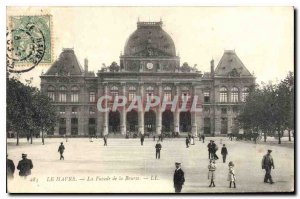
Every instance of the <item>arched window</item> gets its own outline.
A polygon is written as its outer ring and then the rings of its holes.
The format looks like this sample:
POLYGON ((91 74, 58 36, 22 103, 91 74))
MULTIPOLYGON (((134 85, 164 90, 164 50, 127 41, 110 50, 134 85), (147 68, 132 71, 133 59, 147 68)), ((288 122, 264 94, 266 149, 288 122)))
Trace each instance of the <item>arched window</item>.
POLYGON ((167 101, 171 101, 172 99, 172 91, 171 87, 167 86, 164 88, 164 100, 167 101))
POLYGON ((249 88, 245 87, 242 89, 241 101, 244 102, 246 101, 246 99, 249 94, 249 88))
POLYGON ((190 92, 188 87, 183 87, 181 90, 181 98, 183 101, 187 101, 188 100, 190 96, 190 92))
POLYGON ((112 86, 110 90, 111 96, 113 96, 114 97, 119 95, 119 91, 118 87, 114 86, 112 86))
POLYGON ((128 101, 130 101, 130 102, 134 100, 135 100, 136 94, 136 87, 132 86, 130 86, 128 90, 129 90, 128 95, 128 101))
POLYGON ((73 86, 71 89, 71 102, 78 102, 79 90, 77 86, 73 86))
POLYGON ((151 86, 150 86, 146 88, 146 93, 147 101, 152 101, 154 97, 154 88, 151 86))
POLYGON ((55 88, 53 86, 49 86, 47 89, 47 93, 49 98, 53 101, 55 101, 55 88))
POLYGON ((220 102, 227 102, 227 94, 228 92, 226 87, 221 87, 220 90, 220 102))
POLYGON ((67 100, 66 101, 67 97, 67 93, 66 95, 67 89, 65 86, 61 86, 59 89, 59 102, 66 102, 67 100))
POLYGON ((231 102, 235 103, 238 102, 238 97, 239 91, 237 87, 233 87, 231 90, 231 102))

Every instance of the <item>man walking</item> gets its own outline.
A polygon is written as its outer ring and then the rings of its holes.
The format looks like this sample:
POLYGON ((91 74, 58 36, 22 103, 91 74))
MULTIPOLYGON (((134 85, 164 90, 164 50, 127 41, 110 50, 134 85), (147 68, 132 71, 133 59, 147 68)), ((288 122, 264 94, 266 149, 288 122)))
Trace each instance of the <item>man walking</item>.
POLYGON ((212 141, 211 139, 208 145, 207 144, 208 151, 208 155, 209 159, 210 159, 214 158, 212 156, 212 141))
POLYGON ((227 162, 226 161, 226 157, 228 154, 227 148, 226 147, 224 143, 223 146, 221 150, 222 157, 223 159, 223 163, 227 162))
POLYGON ((156 151, 156 159, 160 159, 160 152, 162 147, 160 143, 159 144, 159 140, 158 139, 156 146, 155 145, 156 151))
POLYGON ((58 151, 60 154, 60 160, 63 159, 64 161, 64 156, 63 155, 65 148, 63 144, 63 142, 61 142, 61 144, 58 149, 58 151))
POLYGON ((182 188, 182 184, 183 186, 185 181, 184 173, 181 168, 181 163, 176 162, 175 165, 176 169, 174 173, 173 181, 174 183, 175 193, 180 193, 182 188))
POLYGON ((190 138, 186 137, 186 148, 189 148, 189 139, 190 138))
POLYGON ((275 169, 274 164, 273 158, 272 158, 271 154, 272 150, 268 150, 268 153, 267 154, 263 156, 262 163, 262 169, 265 169, 266 173, 265 172, 264 183, 268 183, 269 180, 271 185, 272 184, 274 183, 272 179, 271 172, 271 168, 275 169))
POLYGON ((107 146, 107 138, 105 134, 103 138, 104 142, 104 146, 107 146))
POLYGON ((141 142, 142 147, 143 145, 144 139, 144 135, 141 135, 141 140, 140 138, 141 142))
POLYGON ((8 159, 8 155, 5 157, 7 157, 6 162, 7 176, 8 179, 13 179, 14 177, 15 166, 12 160, 8 159))
POLYGON ((22 154, 22 160, 20 160, 18 164, 17 169, 21 171, 19 171, 19 176, 26 178, 29 175, 31 175, 31 170, 33 167, 32 161, 29 159, 27 159, 27 154, 22 154))
POLYGON ((216 145, 214 141, 212 141, 212 150, 211 148, 212 157, 213 159, 218 160, 219 159, 217 155, 216 156, 217 149, 218 151, 218 146, 216 145))
POLYGON ((201 137, 204 144, 205 138, 204 132, 201 136, 201 137))

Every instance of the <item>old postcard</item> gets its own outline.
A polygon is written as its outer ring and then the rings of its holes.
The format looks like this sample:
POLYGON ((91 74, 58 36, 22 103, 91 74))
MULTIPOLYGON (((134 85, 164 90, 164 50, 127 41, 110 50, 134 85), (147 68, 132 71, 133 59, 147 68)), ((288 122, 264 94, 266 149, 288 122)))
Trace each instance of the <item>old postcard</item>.
POLYGON ((7 69, 6 84, 6 123, 7 145, 6 168, 8 193, 221 193, 295 193, 294 86, 294 7, 84 7, 24 7, 8 6, 6 10, 6 65, 7 69))

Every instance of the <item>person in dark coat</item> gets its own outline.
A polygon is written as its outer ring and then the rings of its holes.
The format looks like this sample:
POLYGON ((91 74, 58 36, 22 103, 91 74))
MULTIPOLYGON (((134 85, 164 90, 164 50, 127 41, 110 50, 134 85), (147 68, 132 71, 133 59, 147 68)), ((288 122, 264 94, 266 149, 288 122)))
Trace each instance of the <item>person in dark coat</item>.
POLYGON ((141 142, 141 145, 143 145, 144 139, 144 135, 141 135, 141 140, 140 138, 141 142))
POLYGON ((184 173, 180 166, 181 166, 181 163, 176 162, 175 164, 176 168, 175 172, 174 173, 173 181, 174 183, 175 193, 180 193, 182 189, 182 187, 184 184, 185 180, 184 173))
POLYGON ((63 144, 63 142, 61 142, 61 144, 58 149, 58 151, 60 154, 60 160, 63 159, 64 161, 64 156, 63 155, 65 148, 63 144))
POLYGON ((228 154, 227 148, 226 147, 224 143, 222 148, 221 151, 221 152, 223 159, 223 163, 227 162, 226 161, 226 157, 228 154))
POLYGON ((7 174, 7 178, 9 179, 13 179, 14 177, 15 166, 13 161, 10 159, 8 159, 8 155, 7 154, 6 164, 7 174))
POLYGON ((209 159, 210 159, 214 158, 212 156, 212 140, 209 141, 211 142, 207 145, 208 151, 208 155, 209 159))
POLYGON ((275 169, 274 163, 273 159, 271 155, 272 150, 268 150, 268 153, 267 154, 263 156, 262 163, 262 169, 265 169, 266 173, 265 172, 264 183, 268 183, 269 180, 271 185, 272 184, 274 183, 272 179, 271 172, 271 168, 275 169))
POLYGON ((156 159, 160 159, 160 152, 162 147, 160 143, 159 144, 159 140, 158 139, 156 146, 155 145, 156 151, 156 159))
POLYGON ((32 161, 29 159, 27 159, 27 154, 22 154, 22 160, 20 160, 17 166, 17 169, 21 171, 19 171, 19 176, 26 178, 29 175, 31 175, 31 170, 33 167, 32 161))
POLYGON ((104 142, 104 146, 107 146, 107 139, 106 134, 103 138, 104 142))
POLYGON ((201 137, 203 144, 205 140, 205 135, 203 134, 202 133, 201 137))
POLYGON ((190 142, 188 137, 186 137, 186 148, 189 148, 189 144, 190 142))
POLYGON ((153 141, 155 141, 155 137, 156 138, 154 134, 153 136, 153 141))
POLYGON ((217 155, 216 156, 217 149, 218 151, 218 146, 216 145, 214 141, 212 141, 212 150, 211 151, 213 159, 218 160, 219 159, 217 155))

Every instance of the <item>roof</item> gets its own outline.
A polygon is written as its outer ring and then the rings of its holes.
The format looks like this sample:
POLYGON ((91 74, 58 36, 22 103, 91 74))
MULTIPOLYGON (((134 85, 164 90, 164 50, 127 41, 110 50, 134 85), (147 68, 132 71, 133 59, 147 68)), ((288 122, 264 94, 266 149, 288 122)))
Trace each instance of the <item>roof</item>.
POLYGON ((62 53, 59 56, 58 60, 57 60, 53 63, 49 69, 45 74, 46 75, 57 75, 55 74, 64 75, 68 75, 66 74, 75 75, 81 75, 83 72, 83 70, 75 54, 74 49, 68 48, 64 48, 62 53))
POLYGON ((215 75, 218 76, 252 76, 251 74, 239 58, 236 54, 234 50, 225 50, 223 55, 217 66, 215 70, 215 75))
POLYGON ((172 56, 172 57, 176 56, 175 44, 169 34, 165 32, 162 28, 162 21, 158 22, 137 22, 137 30, 132 33, 129 37, 125 45, 124 52, 124 56, 150 56, 164 56, 172 56))

